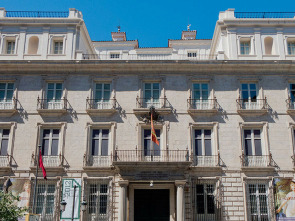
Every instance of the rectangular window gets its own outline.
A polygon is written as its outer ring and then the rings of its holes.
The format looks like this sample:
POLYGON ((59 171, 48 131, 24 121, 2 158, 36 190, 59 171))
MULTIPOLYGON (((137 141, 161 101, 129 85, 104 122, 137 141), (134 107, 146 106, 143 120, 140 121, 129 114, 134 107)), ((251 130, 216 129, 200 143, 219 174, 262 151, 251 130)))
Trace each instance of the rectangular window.
POLYGON ((110 190, 108 184, 109 180, 100 180, 96 181, 94 180, 92 181, 86 185, 86 192, 90 193, 89 194, 88 197, 88 216, 87 220, 108 220, 109 215, 110 195, 110 190))
POLYGON ((241 41, 240 42, 240 54, 243 55, 249 55, 250 53, 250 40, 248 41, 243 41, 245 40, 241 41))
POLYGON ((248 156, 262 156, 262 152, 261 137, 261 130, 259 129, 245 129, 244 132, 244 147, 245 155, 248 156))
POLYGON ((42 134, 42 155, 45 156, 58 156, 59 150, 59 139, 60 129, 43 129, 42 134))
POLYGON ((287 45, 288 47, 288 55, 295 55, 295 41, 288 41, 287 45))
POLYGON ((192 105, 193 104, 195 109, 201 109, 199 110, 205 109, 209 109, 209 100, 208 102, 209 94, 209 85, 206 83, 194 83, 193 86, 193 91, 192 95, 193 99, 192 105))
POLYGON ((192 58, 197 57, 197 53, 195 52, 188 52, 187 55, 188 58, 192 58))
POLYGON ((47 108, 50 109, 62 109, 63 107, 62 99, 63 89, 63 84, 61 83, 48 83, 47 86, 47 94, 46 98, 47 108))
POLYGON ((15 41, 13 40, 7 40, 6 45, 6 54, 15 54, 15 41))
POLYGON ((212 154, 212 150, 211 133, 211 129, 196 129, 195 132, 195 155, 198 156, 211 156, 212 154))
POLYGON ((113 59, 119 59, 120 58, 120 54, 118 53, 112 53, 111 55, 110 53, 110 58, 113 59))
MULTIPOLYGON (((160 150, 161 149, 160 146, 151 141, 151 129, 144 129, 144 156, 159 156, 161 155, 160 150)), ((160 141, 160 129, 155 129, 156 135, 159 142, 159 144, 161 144, 160 141)))
POLYGON ((0 149, 0 156, 7 156, 8 152, 8 148, 9 138, 10 130, 8 129, 0 129, 0 146, 1 144, 0 149))
POLYGON ((254 83, 242 83, 241 86, 241 105, 242 109, 257 109, 261 107, 257 101, 258 94, 257 89, 257 85, 254 83))
POLYGON ((149 108, 149 107, 153 106, 156 108, 160 108, 160 83, 145 83, 144 86, 144 100, 145 108, 149 108))
POLYGON ((111 85, 108 83, 96 83, 95 88, 94 99, 95 97, 95 108, 100 109, 109 109, 113 108, 111 106, 110 100, 111 94, 111 85))
POLYGON ((290 103, 291 101, 289 108, 294 109, 295 109, 295 84, 290 84, 290 89, 289 87, 290 91, 290 100, 291 98, 290 103))
POLYGON ((0 109, 13 109, 13 99, 14 87, 14 83, 0 83, 0 109))
POLYGON ((63 54, 63 41, 54 41, 54 48, 53 53, 56 54, 63 54))
POLYGON ((92 144, 91 155, 94 156, 108 156, 109 136, 109 129, 93 129, 92 132, 92 144))
POLYGON ((216 180, 197 180, 197 182, 193 182, 193 189, 192 187, 193 194, 192 198, 193 202, 193 220, 220 220, 220 212, 219 197, 219 193, 216 186, 217 184, 216 180))
POLYGON ((249 220, 258 221, 266 221, 270 220, 270 218, 268 214, 270 214, 270 211, 268 211, 269 206, 268 203, 269 196, 268 189, 268 185, 264 183, 254 183, 252 184, 247 184, 247 204, 248 208, 249 220))
POLYGON ((51 181, 41 182, 39 180, 37 187, 37 192, 36 209, 36 213, 41 215, 42 220, 54 220, 55 211, 55 207, 56 203, 55 204, 56 196, 56 183, 51 181))

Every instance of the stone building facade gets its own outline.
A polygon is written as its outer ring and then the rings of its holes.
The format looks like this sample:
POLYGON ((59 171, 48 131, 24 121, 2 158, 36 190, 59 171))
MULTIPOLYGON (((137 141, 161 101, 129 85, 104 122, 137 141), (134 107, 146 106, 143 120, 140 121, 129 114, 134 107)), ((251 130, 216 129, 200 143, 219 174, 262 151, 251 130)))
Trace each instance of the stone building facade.
POLYGON ((63 185, 65 179, 81 179, 80 201, 87 201, 86 212, 79 208, 79 220, 112 220, 116 221, 161 220, 179 221, 200 220, 275 220, 276 201, 274 179, 293 179, 294 175, 295 83, 295 13, 240 13, 230 9, 220 13, 212 39, 196 39, 197 31, 185 30, 179 40, 169 40, 168 48, 139 48, 137 41, 127 40, 125 31, 112 32, 112 41, 97 42, 91 40, 80 12, 72 8, 67 12, 11 12, 1 8, 0 13, 0 174, 2 184, 8 178, 29 180, 31 184, 30 205, 32 209, 38 150, 40 144, 48 179, 44 180, 40 171, 38 178, 35 213, 41 214, 41 220, 61 220, 60 203, 64 199, 63 185), (155 108, 155 129, 160 145, 150 144, 150 106, 155 108))

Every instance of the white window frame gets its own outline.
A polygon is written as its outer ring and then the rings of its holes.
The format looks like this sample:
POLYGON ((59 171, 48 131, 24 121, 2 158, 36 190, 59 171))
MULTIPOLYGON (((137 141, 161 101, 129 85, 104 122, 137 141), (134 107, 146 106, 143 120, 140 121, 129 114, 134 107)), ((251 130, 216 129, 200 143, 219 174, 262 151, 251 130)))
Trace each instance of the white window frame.
POLYGON ((5 89, 4 101, 0 101, 0 109, 14 109, 14 104, 13 99, 14 99, 16 95, 15 82, 11 81, 0 81, 0 84, 5 84, 5 88, 4 91, 5 89), (11 101, 7 101, 7 94, 8 88, 8 84, 13 84, 13 89, 12 89, 13 91, 11 101))
POLYGON ((8 143, 7 154, 12 156, 13 154, 14 144, 15 136, 15 132, 17 124, 16 122, 10 122, 8 123, 0 122, 0 126, 1 130, 5 129, 9 129, 10 130, 9 134, 8 143))
POLYGON ((239 92, 239 97, 240 101, 244 107, 241 108, 246 109, 251 109, 249 110, 261 109, 264 102, 260 100, 264 98, 263 91, 263 90, 260 84, 260 80, 258 79, 248 79, 250 80, 245 79, 241 79, 240 81, 239 92), (251 84, 255 84, 256 86, 256 102, 249 102, 250 94, 250 89, 249 91, 250 85, 251 84), (248 86, 248 94, 249 92, 248 98, 248 102, 243 103, 242 92, 242 84, 247 84, 248 86), (244 106, 245 105, 247 106, 244 106))
POLYGON ((290 53, 292 54, 289 54, 289 43, 293 43, 294 45, 292 48, 295 48, 295 40, 295 36, 285 36, 285 45, 286 55, 289 56, 295 56, 295 49, 294 50, 294 54, 290 53))
POLYGON ((7 34, 3 34, 1 37, 1 43, 0 45, 1 49, 0 47, 1 54, 9 56, 13 55, 17 55, 18 47, 19 35, 13 35, 7 34), (7 42, 9 41, 14 41, 15 43, 15 45, 14 52, 10 54, 7 54, 7 42))
MULTIPOLYGON (((257 186, 257 185, 261 184, 266 186, 266 191, 267 195, 266 200, 267 198, 267 205, 268 213, 267 211, 268 219, 269 220, 271 220, 272 215, 275 208, 274 209, 273 202, 273 195, 271 190, 273 187, 272 180, 268 178, 262 179, 264 178, 248 178, 244 177, 243 180, 244 197, 245 207, 245 219, 247 220, 251 220, 250 200, 249 189, 249 185, 251 185, 252 184, 257 186)), ((256 204, 258 205, 258 209, 260 209, 260 204, 256 204)), ((259 218, 261 219, 258 218, 259 221, 263 221, 263 219, 259 218)), ((257 196, 257 192, 255 195, 257 196)), ((262 214, 258 215, 259 216, 262 214)))
POLYGON ((48 152, 51 153, 47 156, 54 156, 50 154, 52 153, 52 144, 53 140, 58 140, 58 154, 60 151, 59 152, 60 145, 60 141, 61 129, 59 128, 42 128, 40 135, 42 136, 40 137, 41 143, 41 147, 44 141, 45 140, 49 140, 49 147, 48 152), (44 130, 49 130, 50 132, 49 138, 44 138, 44 130), (53 130, 59 130, 59 134, 58 138, 53 137, 53 130))
POLYGON ((242 35, 244 36, 238 36, 238 53, 240 56, 244 56, 255 55, 254 38, 254 36, 250 35, 246 36, 242 35), (242 54, 241 47, 241 43, 243 42, 249 42, 250 46, 249 44, 249 54, 242 54))
POLYGON ((65 35, 49 35, 49 42, 48 53, 49 55, 53 55, 58 56, 65 55, 66 49, 67 36, 65 35), (62 41, 63 43, 63 45, 62 54, 57 54, 53 53, 55 52, 55 42, 59 42, 62 41))
MULTIPOLYGON (((60 81, 47 81, 46 84, 46 88, 45 92, 44 97, 46 104, 47 109, 63 109, 64 105, 64 101, 65 95, 64 82, 60 81), (62 91, 61 98, 60 100, 56 100, 56 84, 62 84, 62 91), (53 95, 53 101, 48 101, 48 98, 49 84, 54 84, 53 95)), ((50 90, 52 90, 51 88, 50 90)))
MULTIPOLYGON (((264 153, 266 152, 264 146, 265 146, 262 139, 262 134, 263 136, 262 132, 263 132, 262 128, 243 128, 243 141, 244 153, 246 152, 245 150, 246 148, 245 143, 246 139, 244 135, 245 131, 246 130, 250 130, 251 132, 251 138, 246 140, 251 140, 251 150, 253 154, 252 156, 258 156, 257 155, 257 153, 255 151, 256 147, 255 149, 255 142, 253 141, 258 140, 260 140, 261 144, 261 146, 262 156, 267 154, 264 153), (254 133, 255 130, 260 131, 260 134, 259 139, 255 138, 254 133)), ((246 155, 245 153, 245 156, 250 156, 252 155, 246 155)))
POLYGON ((113 108, 112 104, 113 106, 112 100, 114 96, 114 90, 112 86, 112 82, 110 81, 104 81, 98 82, 100 81, 95 81, 94 84, 92 92, 92 96, 91 96, 93 100, 93 104, 95 109, 111 109, 113 108), (102 91, 101 89, 102 95, 102 99, 100 101, 96 101, 96 86, 99 84, 103 85, 102 86, 102 91), (109 84, 110 86, 110 91, 109 89, 110 95, 110 97, 108 101, 106 100, 104 95, 105 91, 104 86, 105 84, 109 84))
MULTIPOLYGON (((65 137, 65 133, 67 125, 67 123, 65 122, 58 122, 56 123, 37 123, 38 130, 37 132, 38 136, 37 137, 36 148, 34 152, 33 151, 33 155, 35 151, 35 155, 37 156, 39 149, 38 151, 38 147, 39 143, 42 147, 43 139, 43 130, 46 129, 58 129, 60 130, 59 134, 58 151, 58 156, 60 155, 64 155, 65 137)), ((50 155, 49 156, 50 158, 50 155)))
POLYGON ((142 105, 145 107, 150 108, 148 107, 153 106, 156 108, 160 108, 163 96, 162 95, 163 91, 162 86, 160 81, 144 81, 143 84, 142 98, 142 105), (157 102, 154 101, 153 94, 153 84, 154 84, 157 83, 159 84, 159 101, 157 102), (151 84, 151 101, 147 102, 146 101, 147 97, 146 96, 146 84, 151 84), (150 102, 150 105, 149 104, 150 102))

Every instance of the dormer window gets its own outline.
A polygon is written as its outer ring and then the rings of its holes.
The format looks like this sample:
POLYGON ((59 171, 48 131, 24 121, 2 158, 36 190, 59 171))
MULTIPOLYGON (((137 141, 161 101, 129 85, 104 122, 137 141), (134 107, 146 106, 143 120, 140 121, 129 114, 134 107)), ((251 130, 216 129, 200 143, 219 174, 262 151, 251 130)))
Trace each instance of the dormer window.
POLYGON ((120 54, 118 53, 111 53, 110 55, 110 59, 119 59, 120 58, 120 54))
POLYGON ((188 58, 193 58, 197 57, 197 52, 188 52, 187 55, 188 58))
POLYGON ((295 40, 293 37, 292 39, 288 39, 287 45, 288 47, 288 55, 295 55, 295 40))
POLYGON ((58 40, 54 41, 54 54, 63 54, 63 41, 61 40, 58 40))
POLYGON ((6 45, 6 54, 15 54, 15 40, 7 40, 6 45))
POLYGON ((240 54, 243 55, 249 55, 251 51, 250 48, 251 50, 251 42, 249 38, 242 38, 240 41, 240 54))

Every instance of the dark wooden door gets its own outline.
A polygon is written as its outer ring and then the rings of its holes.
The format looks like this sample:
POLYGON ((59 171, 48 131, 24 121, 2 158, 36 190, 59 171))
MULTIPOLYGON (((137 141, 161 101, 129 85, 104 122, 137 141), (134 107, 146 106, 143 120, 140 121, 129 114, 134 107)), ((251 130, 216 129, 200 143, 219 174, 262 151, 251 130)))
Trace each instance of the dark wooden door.
POLYGON ((134 221, 169 221, 170 208, 169 189, 135 189, 134 192, 134 221))

